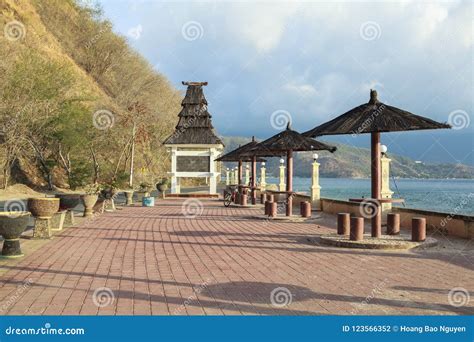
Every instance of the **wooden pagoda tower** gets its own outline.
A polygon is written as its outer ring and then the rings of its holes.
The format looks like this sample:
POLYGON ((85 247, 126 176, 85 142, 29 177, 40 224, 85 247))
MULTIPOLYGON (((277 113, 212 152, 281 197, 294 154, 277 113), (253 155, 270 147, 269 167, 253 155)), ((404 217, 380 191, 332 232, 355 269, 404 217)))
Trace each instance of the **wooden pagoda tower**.
POLYGON ((207 85, 207 82, 182 82, 182 84, 187 86, 186 94, 181 104, 182 108, 178 115, 179 119, 178 123, 173 134, 164 141, 164 145, 168 148, 171 154, 171 194, 180 194, 180 178, 201 178, 206 177, 209 181, 209 194, 217 194, 217 179, 220 174, 217 170, 215 160, 222 152, 224 145, 220 138, 217 135, 213 127, 210 113, 208 112, 207 103, 202 87, 207 85))

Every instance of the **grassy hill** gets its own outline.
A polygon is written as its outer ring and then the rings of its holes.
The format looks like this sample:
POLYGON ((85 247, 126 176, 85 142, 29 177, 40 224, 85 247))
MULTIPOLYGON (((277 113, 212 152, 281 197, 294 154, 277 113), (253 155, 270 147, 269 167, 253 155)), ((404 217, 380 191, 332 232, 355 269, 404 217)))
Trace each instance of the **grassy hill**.
MULTIPOLYGON (((337 143, 329 143, 337 146, 337 150, 334 154, 324 151, 318 151, 321 176, 338 178, 342 177, 353 178, 365 178, 370 177, 370 150, 337 143)), ((461 178, 474 179, 474 167, 461 164, 432 164, 418 163, 411 159, 403 156, 389 154, 388 157, 392 160, 391 165, 391 174, 396 177, 407 178, 461 178)), ((295 154, 294 168, 296 176, 305 177, 310 177, 312 158, 312 153, 301 152, 295 154)), ((250 138, 240 137, 224 137, 223 140, 226 145, 226 152, 236 148, 250 141, 250 138)), ((273 176, 277 176, 278 158, 272 158, 267 160, 268 172, 273 172, 273 176)), ((228 163, 226 167, 233 167, 236 163, 228 163)))
POLYGON ((94 181, 109 183, 127 180, 130 167, 132 145, 135 144, 135 170, 139 170, 137 177, 151 182, 147 175, 163 176, 169 166, 169 157, 160 142, 173 131, 182 94, 172 87, 166 78, 154 70, 146 60, 129 47, 127 39, 112 32, 112 24, 102 17, 101 9, 75 0, 0 0, 0 23, 2 30, 0 37, 0 163, 3 169, 0 177, 4 187, 8 183, 21 182, 37 186, 58 186, 68 187, 83 186, 94 181))

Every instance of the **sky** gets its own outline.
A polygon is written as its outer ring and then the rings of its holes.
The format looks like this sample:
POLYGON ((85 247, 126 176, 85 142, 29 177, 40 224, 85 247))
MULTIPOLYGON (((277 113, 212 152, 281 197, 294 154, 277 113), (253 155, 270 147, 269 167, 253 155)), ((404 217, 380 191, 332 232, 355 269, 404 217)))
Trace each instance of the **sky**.
MULTIPOLYGON (((382 102, 438 121, 451 123, 455 129, 419 132, 388 133, 382 135, 382 142, 388 146, 389 151, 423 161, 474 164, 473 71, 473 32, 471 27, 473 14, 472 1, 421 2, 417 1, 386 2, 256 1, 207 1, 203 2, 143 0, 100 0, 105 16, 112 22, 116 32, 126 36, 132 47, 138 51, 177 88, 185 91, 180 81, 209 81, 205 91, 215 128, 220 135, 266 138, 277 133, 290 119, 293 129, 306 131, 368 101, 370 89, 376 89, 382 102)), ((323 137, 327 141, 336 141, 363 147, 369 147, 368 135, 358 136, 323 137)))

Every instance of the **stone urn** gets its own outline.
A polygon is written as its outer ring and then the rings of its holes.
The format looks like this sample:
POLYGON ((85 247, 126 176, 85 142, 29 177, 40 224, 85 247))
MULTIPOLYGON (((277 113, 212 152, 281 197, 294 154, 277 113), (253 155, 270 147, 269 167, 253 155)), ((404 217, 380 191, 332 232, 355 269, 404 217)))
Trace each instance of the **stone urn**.
POLYGON ((44 197, 46 198, 28 198, 28 209, 35 218, 46 219, 51 218, 59 210, 60 198, 50 198, 44 197))
POLYGON ((126 205, 132 205, 133 203, 133 199, 134 191, 132 190, 128 190, 124 191, 124 193, 126 197, 126 205))
POLYGON ((29 220, 30 214, 29 212, 0 212, 0 235, 4 237, 4 242, 2 252, 2 257, 9 258, 15 258, 23 256, 20 246, 20 237, 22 233, 26 230, 29 220))
POLYGON ((165 193, 168 189, 168 184, 166 183, 158 183, 156 186, 157 189, 162 195, 163 200, 166 196, 165 193))
POLYGON ((101 190, 101 197, 102 197, 107 200, 110 200, 114 198, 117 194, 117 189, 113 188, 109 188, 101 190))
POLYGON ((60 199, 60 203, 59 206, 61 211, 64 210, 71 210, 75 208, 76 206, 80 204, 81 200, 81 195, 79 194, 56 194, 55 197, 60 199))
POLYGON ((96 194, 84 194, 86 195, 81 195, 81 199, 84 206, 84 217, 92 217, 93 215, 94 210, 93 209, 98 199, 98 195, 96 194))

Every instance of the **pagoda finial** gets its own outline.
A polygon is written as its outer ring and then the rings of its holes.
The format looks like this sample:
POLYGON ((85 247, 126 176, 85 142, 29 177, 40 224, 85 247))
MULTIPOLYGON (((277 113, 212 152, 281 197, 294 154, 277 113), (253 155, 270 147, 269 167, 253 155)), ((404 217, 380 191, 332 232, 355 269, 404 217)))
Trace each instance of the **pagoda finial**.
POLYGON ((207 86, 208 84, 208 82, 200 82, 186 81, 182 81, 182 84, 188 86, 207 86))
POLYGON ((377 95, 377 91, 372 89, 370 91, 370 97, 369 104, 374 104, 378 102, 377 95))

